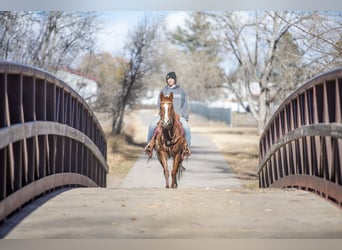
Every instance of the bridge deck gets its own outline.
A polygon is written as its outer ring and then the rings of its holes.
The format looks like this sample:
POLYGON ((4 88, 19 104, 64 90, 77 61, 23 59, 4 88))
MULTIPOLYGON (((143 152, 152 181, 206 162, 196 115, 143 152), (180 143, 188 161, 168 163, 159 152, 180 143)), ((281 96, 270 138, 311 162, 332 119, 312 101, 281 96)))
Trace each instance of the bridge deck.
POLYGON ((21 221, 19 215, 6 222, 6 227, 2 227, 3 233, 6 228, 9 232, 4 238, 118 238, 166 238, 170 239, 179 238, 342 238, 342 211, 334 205, 311 193, 295 190, 284 191, 270 189, 257 191, 196 188, 180 188, 176 190, 167 190, 163 188, 121 188, 117 189, 91 188, 81 188, 64 191, 55 196, 43 197, 25 208, 21 213, 31 213, 21 221), (16 226, 10 231, 12 222, 16 226))

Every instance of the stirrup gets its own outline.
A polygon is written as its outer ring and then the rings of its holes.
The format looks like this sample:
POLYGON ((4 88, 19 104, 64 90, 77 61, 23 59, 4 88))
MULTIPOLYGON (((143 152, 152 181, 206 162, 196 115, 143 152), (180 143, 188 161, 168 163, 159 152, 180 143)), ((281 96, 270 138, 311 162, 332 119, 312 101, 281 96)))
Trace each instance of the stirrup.
POLYGON ((187 157, 191 155, 191 151, 188 144, 186 144, 186 146, 184 148, 184 153, 186 157, 187 155, 187 157))
POLYGON ((144 151, 146 154, 150 154, 152 151, 152 149, 150 143, 149 143, 145 146, 144 151))

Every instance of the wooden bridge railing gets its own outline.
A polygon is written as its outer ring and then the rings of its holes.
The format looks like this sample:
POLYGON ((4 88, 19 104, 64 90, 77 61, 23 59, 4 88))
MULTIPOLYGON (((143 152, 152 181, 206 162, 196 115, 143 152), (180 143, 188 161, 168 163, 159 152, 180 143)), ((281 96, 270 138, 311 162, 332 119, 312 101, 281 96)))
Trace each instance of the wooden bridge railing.
POLYGON ((270 120, 260 139, 259 146, 259 166, 258 170, 260 187, 293 187, 314 192, 342 207, 342 110, 342 69, 336 69, 336 70, 320 75, 310 80, 297 89, 278 109, 270 120))
POLYGON ((0 221, 33 198, 57 187, 73 185, 82 186, 106 186, 106 175, 108 168, 106 161, 106 139, 100 125, 92 111, 82 98, 66 84, 49 73, 39 69, 23 65, 0 61, 0 221))

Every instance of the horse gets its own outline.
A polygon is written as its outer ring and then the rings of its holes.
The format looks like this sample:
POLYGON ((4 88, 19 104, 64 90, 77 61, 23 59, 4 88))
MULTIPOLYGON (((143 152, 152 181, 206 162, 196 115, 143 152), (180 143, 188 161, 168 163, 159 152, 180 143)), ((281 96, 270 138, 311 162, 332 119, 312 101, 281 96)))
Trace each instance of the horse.
POLYGON ((157 127, 154 133, 151 148, 155 150, 158 159, 163 168, 166 184, 166 188, 169 188, 169 171, 167 162, 171 157, 173 160, 171 175, 172 179, 171 188, 177 188, 178 184, 176 179, 180 179, 182 173, 185 169, 182 165, 183 160, 185 155, 184 151, 184 147, 186 140, 184 134, 184 130, 181 123, 180 124, 179 115, 174 111, 173 104, 173 93, 171 92, 169 96, 164 96, 163 92, 160 93, 160 106, 159 110, 160 114, 160 119, 158 123, 157 127))

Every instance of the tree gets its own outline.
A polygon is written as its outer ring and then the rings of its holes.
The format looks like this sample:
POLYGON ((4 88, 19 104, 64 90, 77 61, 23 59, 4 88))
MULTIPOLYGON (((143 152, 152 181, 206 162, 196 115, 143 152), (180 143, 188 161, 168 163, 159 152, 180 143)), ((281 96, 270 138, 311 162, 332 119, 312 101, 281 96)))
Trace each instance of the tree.
POLYGON ((223 52, 227 58, 224 71, 226 82, 225 86, 231 90, 239 101, 243 105, 250 111, 258 123, 259 132, 262 132, 276 105, 299 84, 314 74, 320 73, 332 58, 323 52, 328 50, 330 42, 324 37, 335 38, 337 29, 341 31, 341 27, 332 29, 332 24, 325 21, 317 13, 303 12, 278 12, 268 11, 266 12, 211 12, 207 14, 216 29, 214 33, 221 46, 223 52), (258 86, 259 92, 252 91, 254 85, 258 86), (319 20, 321 24, 317 25, 319 20))
POLYGON ((112 132, 115 136, 121 133, 121 132, 125 111, 128 106, 134 104, 143 90, 144 84, 147 80, 148 76, 151 74, 155 64, 153 63, 154 45, 157 39, 158 24, 158 20, 146 16, 129 32, 128 39, 129 39, 124 49, 124 53, 126 60, 123 64, 123 73, 119 83, 120 88, 116 95, 112 112, 113 116, 112 132))
POLYGON ((333 49, 332 54, 333 52, 335 59, 336 57, 336 62, 334 63, 335 67, 342 67, 342 34, 340 34, 340 37, 336 43, 336 47, 333 49))
POLYGON ((190 54, 200 51, 204 51, 208 56, 213 57, 217 57, 217 41, 213 37, 211 33, 212 29, 211 25, 207 18, 205 14, 201 12, 193 12, 190 16, 185 22, 184 28, 178 26, 175 31, 171 34, 171 38, 173 43, 181 47, 190 54))
POLYGON ((221 69, 219 65, 220 60, 218 50, 218 44, 212 35, 212 27, 206 16, 201 12, 193 12, 185 23, 184 28, 178 26, 175 32, 171 33, 171 42, 179 48, 183 49, 185 55, 179 60, 171 60, 176 64, 181 64, 181 67, 176 65, 172 65, 173 68, 180 68, 179 72, 189 83, 186 89, 190 98, 194 100, 207 101, 211 101, 217 98, 219 91, 217 88, 210 88, 210 86, 222 84, 223 80, 223 77, 221 69))
POLYGON ((117 104, 113 101, 116 100, 117 93, 120 88, 119 81, 123 78, 124 70, 123 66, 126 62, 124 58, 118 56, 114 57, 110 53, 106 53, 94 54, 90 54, 86 55, 82 58, 81 62, 78 66, 78 71, 95 78, 99 84, 99 88, 97 94, 97 100, 94 106, 95 110, 100 112, 111 113, 114 107, 117 104))
POLYGON ((306 79, 318 74, 332 69, 337 66, 341 66, 341 62, 339 54, 340 52, 339 42, 341 38, 342 28, 342 11, 330 11, 328 12, 315 12, 306 14, 310 17, 295 25, 294 24, 293 31, 295 32, 300 45, 304 53, 303 67, 305 71, 306 79))
POLYGON ((48 71, 55 72, 62 67, 71 65, 79 55, 93 49, 95 45, 95 31, 99 29, 99 25, 96 21, 97 14, 93 12, 79 12, 41 11, 29 12, 0 12, 0 39, 1 47, 0 52, 3 59, 31 65, 48 70, 48 71))
POLYGON ((23 62, 25 57, 26 57, 23 52, 26 50, 27 38, 31 35, 30 28, 32 24, 29 13, 25 12, 20 12, 0 11, 0 58, 19 62, 23 62))

